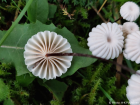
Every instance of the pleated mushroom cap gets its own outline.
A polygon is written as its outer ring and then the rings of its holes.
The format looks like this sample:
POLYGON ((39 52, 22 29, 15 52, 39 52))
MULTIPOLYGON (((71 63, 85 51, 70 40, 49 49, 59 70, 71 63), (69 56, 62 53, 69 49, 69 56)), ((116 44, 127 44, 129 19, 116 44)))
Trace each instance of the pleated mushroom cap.
POLYGON ((120 13, 124 20, 125 19, 128 21, 134 21, 138 18, 140 14, 140 8, 139 7, 136 3, 129 1, 125 3, 121 6, 120 11, 120 13))
POLYGON ((123 25, 122 29, 124 37, 126 38, 128 34, 130 34, 136 31, 139 31, 139 27, 136 23, 132 22, 125 22, 123 25))
POLYGON ((126 95, 129 101, 130 105, 139 105, 140 103, 140 69, 139 71, 138 69, 137 73, 139 73, 139 74, 133 74, 129 80, 128 81, 128 85, 126 89, 126 95))
POLYGON ((46 56, 46 54, 51 53, 72 53, 72 50, 70 45, 67 40, 60 35, 58 35, 54 32, 46 31, 42 32, 39 32, 35 35, 34 35, 30 38, 25 46, 24 56, 25 60, 25 64, 26 64, 29 71, 33 73, 33 75, 38 76, 43 79, 44 78, 48 80, 51 79, 53 79, 62 75, 63 72, 64 74, 71 65, 71 62, 73 57, 71 56, 46 56))
POLYGON ((130 61, 135 61, 136 63, 140 63, 140 31, 137 31, 132 33, 128 35, 127 36, 127 37, 125 41, 125 52, 127 55, 128 59, 132 60, 130 61))
POLYGON ((124 50, 123 53, 123 54, 126 59, 130 60, 124 50))
POLYGON ((119 25, 120 30, 122 31, 122 29, 123 25, 119 25))
POLYGON ((119 25, 116 23, 102 23, 101 25, 97 25, 95 29, 94 27, 92 30, 93 31, 89 33, 88 44, 89 48, 93 55, 99 57, 107 59, 114 59, 114 58, 119 56, 119 55, 122 51, 124 41, 122 40, 124 39, 122 31, 120 29, 119 25))

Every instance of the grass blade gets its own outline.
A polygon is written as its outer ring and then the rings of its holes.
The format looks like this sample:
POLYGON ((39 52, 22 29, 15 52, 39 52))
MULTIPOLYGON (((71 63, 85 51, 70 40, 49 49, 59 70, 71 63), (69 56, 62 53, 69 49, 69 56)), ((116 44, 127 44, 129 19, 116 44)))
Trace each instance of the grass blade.
POLYGON ((21 19, 27 10, 28 8, 31 4, 33 0, 29 0, 26 5, 22 11, 19 15, 17 19, 16 20, 5 34, 0 41, 0 47, 2 44, 6 39, 11 32, 21 19))
POLYGON ((100 89, 109 100, 113 105, 115 105, 115 102, 109 94, 101 87, 99 87, 100 89))

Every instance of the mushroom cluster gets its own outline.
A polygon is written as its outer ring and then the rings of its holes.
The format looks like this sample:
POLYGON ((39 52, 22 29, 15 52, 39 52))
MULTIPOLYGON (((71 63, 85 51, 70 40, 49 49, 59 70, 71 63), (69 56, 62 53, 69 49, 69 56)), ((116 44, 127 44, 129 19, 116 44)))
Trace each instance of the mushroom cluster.
POLYGON ((140 34, 139 27, 135 22, 131 22, 134 21, 139 17, 140 13, 140 9, 138 5, 136 3, 132 2, 127 2, 121 6, 120 13, 122 17, 128 21, 131 21, 129 22, 125 22, 122 26, 123 36, 124 34, 125 40, 124 49, 123 53, 125 58, 129 60, 134 61, 137 63, 140 63, 140 52, 139 45, 140 41, 139 43, 140 38, 139 36, 140 34))
MULTIPOLYGON (((124 49, 123 53, 125 58, 129 60, 134 61, 137 63, 140 63, 140 35, 139 26, 134 22, 131 21, 134 21, 139 17, 140 13, 140 9, 138 5, 136 3, 132 2, 126 2, 125 4, 121 6, 120 11, 120 13, 123 19, 125 19, 130 22, 126 22, 122 25, 118 25, 117 23, 103 23, 100 25, 98 25, 92 29, 92 30, 89 34, 89 38, 86 40, 88 41, 87 45, 88 45, 90 50, 94 56, 97 56, 106 59, 113 59, 119 56, 119 55, 122 51, 123 47, 124 49)), ((137 101, 140 105, 140 94, 138 93, 140 90, 140 84, 139 79, 140 81, 140 71, 136 71, 139 72, 139 74, 136 74, 132 75, 131 79, 128 82, 129 85, 126 90, 127 92, 127 97, 131 103, 132 100, 132 102, 137 101)), ((129 104, 133 105, 132 103, 129 104)), ((137 104, 136 104, 134 105, 139 105, 137 104)))
MULTIPOLYGON (((140 34, 139 27, 136 23, 132 22, 136 20, 139 16, 140 15, 140 11, 139 7, 136 3, 132 2, 126 2, 120 9, 120 13, 123 18, 130 22, 126 22, 122 25, 118 25, 117 23, 103 23, 100 25, 95 26, 97 27, 92 28, 92 30, 89 34, 89 36, 87 40, 88 41, 87 45, 89 46, 89 49, 92 53, 92 55, 106 59, 113 59, 119 56, 120 52, 121 54, 122 52, 123 47, 124 49, 123 53, 126 59, 140 63, 140 34)), ((30 38, 25 46, 24 56, 25 60, 25 64, 26 64, 29 71, 31 72, 36 76, 38 76, 43 79, 44 78, 48 80, 53 79, 60 76, 67 71, 67 69, 71 66, 72 56, 47 56, 47 54, 52 53, 72 53, 71 45, 69 44, 67 39, 63 38, 61 35, 57 35, 57 33, 48 31, 43 31, 45 32, 39 32, 30 38)), ((140 94, 138 93, 140 90, 140 84, 139 79, 140 81, 140 75, 138 74, 133 74, 129 80, 128 81, 129 86, 128 86, 126 90, 127 92, 127 97, 131 103, 132 102, 134 101, 140 103, 140 94)), ((140 70, 136 72, 140 74, 140 70)))
POLYGON ((139 44, 140 42, 137 40, 140 40, 138 36, 139 36, 139 26, 135 23, 131 21, 134 21, 139 17, 140 13, 140 9, 138 5, 136 3, 132 2, 126 2, 126 3, 122 5, 120 9, 120 13, 122 17, 131 22, 126 22, 122 25, 118 25, 117 23, 103 23, 100 25, 98 25, 94 28, 92 30, 89 34, 89 38, 87 39, 89 48, 93 55, 96 56, 107 59, 113 59, 119 56, 119 55, 122 51, 123 46, 125 49, 123 52, 125 58, 137 62, 135 63, 140 63, 140 55, 139 44), (125 38, 125 43, 124 41, 125 38))
MULTIPOLYGON (((130 21, 131 22, 125 22, 122 26, 123 36, 124 34, 125 40, 124 50, 123 53, 125 58, 129 60, 134 61, 139 64, 140 62, 140 35, 139 26, 135 23, 131 21, 135 21, 139 16, 140 14, 140 9, 138 5, 136 3, 132 2, 127 2, 121 7, 120 12, 121 16, 128 21, 130 21)), ((140 87, 140 70, 138 70, 135 75, 134 73, 128 81, 128 85, 126 89, 126 93, 127 93, 126 95, 129 101, 130 105, 139 105, 140 103, 140 93, 139 95, 140 87)))

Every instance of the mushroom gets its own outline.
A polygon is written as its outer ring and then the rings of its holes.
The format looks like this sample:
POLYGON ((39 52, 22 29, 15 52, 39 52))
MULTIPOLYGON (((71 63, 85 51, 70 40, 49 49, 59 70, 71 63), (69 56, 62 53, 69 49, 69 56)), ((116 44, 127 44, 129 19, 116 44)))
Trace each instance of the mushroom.
POLYGON ((126 59, 130 60, 128 57, 128 56, 125 52, 124 50, 123 53, 123 54, 126 59))
POLYGON ((97 25, 96 27, 91 30, 93 31, 89 33, 88 44, 89 48, 93 55, 99 57, 107 59, 114 59, 114 58, 119 56, 119 55, 122 51, 124 40, 123 42, 124 36, 123 38, 123 33, 120 29, 119 25, 116 23, 112 23, 108 22, 110 23, 105 24, 107 23, 102 23, 101 25, 97 25))
POLYGON ((27 69, 31 72, 34 74, 32 75, 38 76, 43 79, 44 78, 48 80, 51 79, 53 79, 62 75, 63 72, 64 74, 71 65, 71 62, 73 57, 71 56, 47 56, 48 53, 72 53, 72 50, 70 45, 68 41, 60 35, 57 35, 57 33, 48 31, 43 31, 45 32, 39 32, 31 37, 27 42, 27 43, 25 46, 24 56, 25 60, 25 64, 27 65, 27 69))
POLYGON ((136 74, 139 73, 140 73, 140 71, 139 69, 135 75, 134 73, 128 81, 128 86, 126 88, 126 95, 129 101, 130 105, 139 105, 140 103, 140 92, 139 94, 140 90, 140 74, 136 74))
POLYGON ((124 37, 126 38, 128 34, 131 34, 132 32, 139 31, 139 27, 136 23, 132 22, 125 22, 123 25, 122 29, 124 37))
POLYGON ((122 27, 124 26, 119 24, 119 27, 122 32, 122 27))
POLYGON ((129 1, 127 2, 121 6, 120 11, 120 13, 124 20, 125 19, 128 21, 134 21, 138 18, 140 14, 140 10, 138 5, 136 3, 129 1))
POLYGON ((124 50, 127 55, 127 58, 131 60, 131 61, 135 61, 136 63, 140 63, 140 46, 139 48, 140 44, 140 31, 137 31, 132 33, 128 35, 127 36, 127 37, 125 41, 125 50, 124 50))

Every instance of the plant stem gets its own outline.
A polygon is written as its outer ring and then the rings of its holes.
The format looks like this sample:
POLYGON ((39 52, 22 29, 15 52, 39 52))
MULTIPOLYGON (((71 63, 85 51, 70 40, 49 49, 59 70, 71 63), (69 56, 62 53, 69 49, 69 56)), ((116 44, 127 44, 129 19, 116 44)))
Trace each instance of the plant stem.
POLYGON ((100 87, 100 89, 109 100, 111 102, 112 102, 113 105, 115 105, 115 102, 107 92, 100 86, 99 89, 100 87))
MULTIPOLYGON (((118 24, 121 24, 121 21, 119 17, 120 17, 119 12, 118 12, 118 8, 115 8, 115 11, 114 11, 115 13, 114 13, 114 20, 116 20, 115 22, 117 22, 118 24), (119 18, 119 19, 118 18, 119 18), (116 19, 117 19, 117 20, 116 19)), ((120 83, 121 83, 121 75, 116 72, 116 82, 115 83, 117 88, 118 87, 119 88, 120 87, 120 83)), ((119 56, 117 57, 117 63, 118 63, 122 65, 122 62, 123 62, 123 53, 119 54, 119 56)), ((116 70, 121 73, 121 68, 119 66, 116 66, 116 70)), ((113 5, 116 6, 116 3, 113 5)), ((114 22, 114 21, 113 21, 114 22)))
MULTIPOLYGON (((120 85, 121 78, 120 74, 116 73, 116 80, 117 78, 116 83, 116 85, 119 89, 120 85)), ((123 53, 122 53, 118 56, 117 61, 117 63, 120 64, 122 64, 123 58, 123 53)), ((121 72, 121 67, 120 66, 116 66, 116 70, 119 72, 121 72)))
POLYGON ((119 64, 116 62, 108 60, 98 57, 91 55, 87 54, 75 53, 49 53, 45 55, 47 56, 45 57, 52 56, 80 56, 85 57, 96 58, 106 62, 111 63, 115 65, 119 66, 125 70, 130 72, 134 74, 135 73, 137 72, 121 64, 119 64))
POLYGON ((78 70, 77 72, 78 74, 84 78, 86 77, 84 76, 83 76, 78 70))
POLYGON ((6 9, 1 6, 0 7, 1 9, 6 10, 6 9))
POLYGON ((104 2, 98 11, 97 14, 99 14, 99 13, 107 1, 107 0, 104 1, 104 2))
POLYGON ((17 19, 20 7, 20 4, 21 0, 18 1, 18 5, 16 5, 16 3, 12 0, 12 1, 17 7, 15 14, 14 21, 17 19))
POLYGON ((11 32, 21 19, 27 10, 28 8, 31 4, 33 0, 29 0, 24 8, 16 20, 5 34, 0 41, 0 47, 2 44, 6 39, 11 32))
MULTIPOLYGON (((19 4, 20 5, 21 0, 18 1, 18 5, 16 4, 14 0, 12 0, 12 1, 17 8, 18 11, 19 9, 21 13, 22 9, 21 11, 19 4)), ((25 14, 24 16, 29 20, 27 16, 25 14)))
POLYGON ((100 13, 99 14, 97 10, 93 5, 92 7, 97 14, 102 20, 103 22, 107 23, 107 22, 104 18, 100 13))

